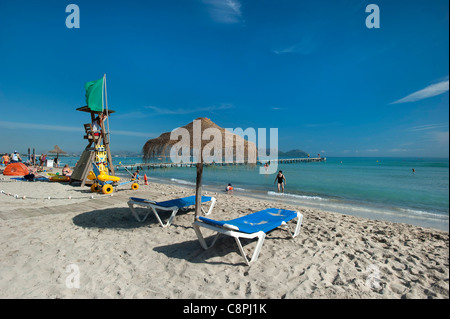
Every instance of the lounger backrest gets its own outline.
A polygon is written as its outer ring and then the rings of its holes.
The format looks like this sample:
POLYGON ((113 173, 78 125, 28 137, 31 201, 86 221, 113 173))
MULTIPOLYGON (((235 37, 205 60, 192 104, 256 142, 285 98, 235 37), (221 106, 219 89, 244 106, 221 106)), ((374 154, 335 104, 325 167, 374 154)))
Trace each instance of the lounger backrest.
POLYGON ((130 200, 134 200, 132 201, 147 203, 156 204, 156 202, 148 199, 137 198, 135 197, 130 197, 130 200))
MULTIPOLYGON (((190 206, 195 205, 195 200, 196 196, 190 196, 188 197, 180 198, 167 201, 159 202, 156 203, 159 205, 165 207, 177 207, 181 208, 190 206)), ((204 196, 202 196, 201 201, 202 203, 206 202, 211 201, 212 197, 204 196)))
POLYGON ((295 211, 272 208, 263 210, 236 219, 225 221, 218 221, 199 216, 199 219, 204 222, 219 227, 229 229, 238 230, 242 232, 250 234, 262 231, 266 233, 280 226, 283 222, 287 222, 297 217, 297 213, 295 211))
MULTIPOLYGON (((176 207, 180 208, 187 207, 194 205, 195 205, 195 196, 190 196, 188 197, 180 198, 166 201, 156 202, 151 200, 145 199, 140 198, 130 197, 130 199, 136 201, 136 202, 149 203, 153 204, 157 206, 166 207, 176 207)), ((212 197, 204 196, 202 196, 202 198, 201 202, 203 203, 208 202, 212 200, 212 197)))

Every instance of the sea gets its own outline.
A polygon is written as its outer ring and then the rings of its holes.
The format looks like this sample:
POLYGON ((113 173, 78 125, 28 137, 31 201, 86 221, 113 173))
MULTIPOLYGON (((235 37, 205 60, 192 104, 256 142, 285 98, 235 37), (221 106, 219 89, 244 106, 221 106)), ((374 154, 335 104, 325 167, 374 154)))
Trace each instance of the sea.
MULTIPOLYGON (((277 186, 274 182, 276 174, 268 174, 258 165, 205 166, 203 173, 203 190, 214 192, 223 192, 228 183, 232 184, 235 195, 242 195, 295 205, 372 219, 403 223, 449 231, 449 159, 435 158, 401 158, 349 157, 328 157, 322 162, 305 162, 278 164, 277 171, 282 170, 286 180, 285 193, 278 193, 277 186)), ((150 181, 172 184, 194 188, 196 179, 196 167, 171 167, 169 168, 153 168, 140 170, 141 175, 146 174, 150 181)), ((144 163, 142 157, 113 157, 113 163, 126 165, 144 163)), ((62 157, 61 162, 74 166, 78 158, 62 157)), ((117 176, 129 177, 129 173, 122 168, 116 171, 117 176)))

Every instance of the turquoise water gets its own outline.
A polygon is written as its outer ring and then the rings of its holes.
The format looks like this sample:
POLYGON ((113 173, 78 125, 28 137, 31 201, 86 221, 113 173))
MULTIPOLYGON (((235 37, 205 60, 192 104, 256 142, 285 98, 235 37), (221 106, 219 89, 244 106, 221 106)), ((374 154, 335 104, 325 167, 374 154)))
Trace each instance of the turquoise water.
MULTIPOLYGON (((326 162, 280 164, 277 170, 282 170, 286 178, 287 182, 284 194, 278 194, 274 183, 275 175, 259 174, 260 166, 210 166, 204 168, 203 180, 204 188, 221 192, 229 182, 234 186, 236 195, 241 194, 284 202, 290 204, 309 207, 374 219, 401 222, 449 231, 449 160, 428 158, 327 158, 326 162), (414 167, 415 173, 411 172, 414 167)), ((156 181, 195 187, 196 167, 172 167, 174 168, 144 170, 148 177, 156 181)), ((123 164, 142 163, 142 158, 114 158, 113 164, 123 164)), ((127 172, 119 170, 119 175, 127 172)))

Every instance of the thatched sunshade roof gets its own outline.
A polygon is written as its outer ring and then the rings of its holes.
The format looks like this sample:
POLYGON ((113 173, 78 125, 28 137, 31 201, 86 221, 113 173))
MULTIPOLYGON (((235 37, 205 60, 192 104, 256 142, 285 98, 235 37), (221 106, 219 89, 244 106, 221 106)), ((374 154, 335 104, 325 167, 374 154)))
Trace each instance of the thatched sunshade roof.
MULTIPOLYGON (((240 160, 247 162, 255 163, 257 156, 257 149, 255 143, 244 139, 244 138, 220 127, 209 119, 201 117, 182 127, 182 128, 186 129, 190 137, 190 144, 191 156, 197 152, 200 146, 202 150, 209 144, 212 153, 211 146, 212 142, 219 142, 219 144, 222 148, 219 150, 215 149, 214 151, 222 153, 217 155, 222 157, 222 161, 230 161, 230 156, 226 157, 225 155, 231 155, 231 161, 240 160), (201 145, 194 145, 194 135, 200 132, 194 132, 194 121, 199 121, 201 125, 201 134, 206 140, 201 139, 201 145), (220 137, 205 137, 206 133, 211 131, 220 132, 220 137), (242 154, 245 158, 238 158, 237 154, 242 154), (221 141, 214 140, 221 137, 221 141), (207 129, 213 129, 206 132, 207 129), (239 149, 241 147, 244 149, 239 149)), ((144 159, 149 159, 161 156, 169 156, 171 148, 181 140, 181 136, 176 139, 171 139, 171 132, 167 132, 162 134, 158 137, 147 141, 143 148, 144 159)), ((210 153, 211 157, 214 154, 210 153)))
MULTIPOLYGON (((256 163, 257 151, 255 143, 246 140, 238 135, 232 133, 220 127, 207 118, 197 118, 197 119, 181 128, 185 130, 179 130, 176 132, 184 131, 189 133, 190 155, 200 154, 200 156, 196 156, 197 167, 196 190, 195 219, 200 215, 202 190, 202 184, 203 162, 202 151, 212 143, 216 145, 221 145, 221 149, 209 149, 212 156, 211 151, 218 152, 221 159, 225 155, 225 161, 230 161, 230 151, 231 153, 231 162, 235 158, 239 161, 237 154, 243 155, 242 161, 245 161, 245 156, 247 161, 256 163), (204 135, 214 134, 212 138, 204 135), (207 140, 202 140, 203 136, 207 140)), ((161 134, 158 138, 152 139, 147 141, 143 148, 144 159, 148 159, 159 156, 168 156, 172 147, 179 142, 183 140, 183 137, 177 136, 178 139, 171 139, 171 132, 161 134)))
POLYGON ((68 153, 64 151, 57 145, 56 145, 53 147, 55 148, 49 151, 48 152, 48 153, 55 154, 66 154, 68 153))
POLYGON ((48 153, 53 154, 57 154, 56 158, 58 159, 59 158, 59 154, 66 154, 68 153, 64 151, 57 145, 55 145, 53 149, 49 151, 48 152, 48 153))

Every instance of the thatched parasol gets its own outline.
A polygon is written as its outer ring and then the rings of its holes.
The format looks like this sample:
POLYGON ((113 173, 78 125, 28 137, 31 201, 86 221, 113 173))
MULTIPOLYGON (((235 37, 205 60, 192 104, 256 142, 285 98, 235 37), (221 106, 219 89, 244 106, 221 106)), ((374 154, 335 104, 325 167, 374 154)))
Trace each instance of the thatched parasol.
POLYGON ((48 151, 48 153, 53 154, 57 154, 57 157, 55 158, 58 158, 59 154, 66 154, 68 153, 64 151, 57 145, 55 145, 53 150, 48 151))
MULTIPOLYGON (((246 140, 240 136, 220 127, 207 118, 199 118, 184 126, 173 131, 189 133, 189 142, 184 145, 190 148, 189 156, 196 164, 197 168, 196 191, 195 219, 199 215, 200 211, 203 164, 205 162, 209 163, 221 161, 224 162, 243 162, 256 163, 257 151, 255 143, 246 140), (212 148, 212 143, 218 147, 212 148), (206 162, 203 156, 207 157, 206 162)), ((182 139, 181 135, 176 134, 172 134, 175 139, 171 139, 171 132, 162 133, 158 138, 152 139, 147 141, 143 148, 144 159, 148 160, 152 158, 171 155, 171 148, 179 145, 182 139)), ((175 148, 178 157, 179 150, 175 148)))

